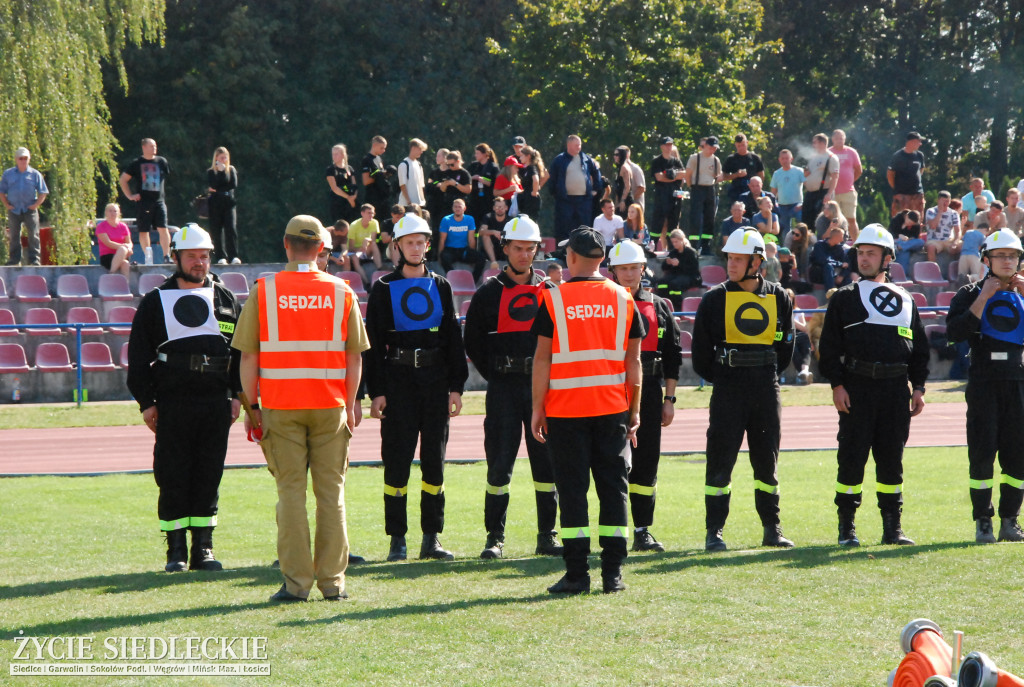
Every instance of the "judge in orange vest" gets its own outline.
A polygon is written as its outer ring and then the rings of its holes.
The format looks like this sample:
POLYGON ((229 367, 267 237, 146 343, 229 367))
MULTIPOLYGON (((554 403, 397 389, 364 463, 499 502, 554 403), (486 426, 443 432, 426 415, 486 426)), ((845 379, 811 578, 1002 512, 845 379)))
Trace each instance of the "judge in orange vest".
POLYGON ((535 438, 549 447, 561 509, 560 516, 566 574, 547 591, 558 595, 590 591, 589 561, 590 543, 587 497, 591 472, 600 503, 599 525, 604 593, 623 591, 621 565, 627 554, 628 442, 635 442, 639 419, 641 377, 640 348, 645 332, 644 319, 638 316, 632 296, 623 288, 602 277, 598 269, 605 256, 604 238, 591 227, 578 227, 560 246, 567 247, 567 266, 572 278, 566 283, 542 292, 542 300, 531 331, 538 337, 533 370, 533 408, 531 426, 535 438))
POLYGON ((246 430, 261 429, 264 456, 277 484, 278 557, 285 584, 271 598, 272 602, 306 601, 315 580, 326 601, 347 599, 345 583, 348 549, 344 504, 344 484, 348 463, 348 444, 358 420, 354 401, 361 377, 361 352, 370 348, 354 293, 344 281, 317 270, 316 259, 323 246, 321 223, 314 217, 299 214, 288 223, 283 243, 289 260, 285 270, 257 281, 240 316, 232 346, 242 351, 240 376, 247 403, 246 430), (311 475, 317 500, 315 557, 311 551, 306 507, 307 471, 311 475))

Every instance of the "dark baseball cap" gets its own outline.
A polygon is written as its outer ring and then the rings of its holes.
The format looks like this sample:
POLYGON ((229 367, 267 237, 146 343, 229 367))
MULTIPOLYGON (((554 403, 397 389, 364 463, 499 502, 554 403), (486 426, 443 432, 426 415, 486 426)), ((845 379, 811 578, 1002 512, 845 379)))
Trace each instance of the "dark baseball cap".
POLYGON ((526 141, 524 137, 522 136, 517 136, 513 139, 512 144, 513 146, 518 145, 526 145, 526 141))
POLYGON ((582 225, 571 232, 570 237, 557 245, 562 248, 567 247, 579 256, 586 258, 605 258, 605 242, 603 236, 593 228, 582 225))
POLYGON ((705 144, 717 148, 719 147, 719 142, 717 136, 708 136, 705 140, 705 144))
POLYGON ((916 131, 909 131, 906 136, 906 140, 923 140, 920 134, 916 131))
POLYGON ((674 139, 671 137, 667 136, 663 136, 660 140, 659 145, 667 145, 674 144, 674 139))

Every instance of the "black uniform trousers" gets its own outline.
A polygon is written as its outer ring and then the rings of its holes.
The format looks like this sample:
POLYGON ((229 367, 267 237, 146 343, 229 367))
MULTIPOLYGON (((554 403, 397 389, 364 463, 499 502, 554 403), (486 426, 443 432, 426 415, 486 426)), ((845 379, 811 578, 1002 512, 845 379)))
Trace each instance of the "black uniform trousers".
POLYGON ((663 393, 660 376, 648 376, 643 377, 641 392, 640 417, 640 426, 637 432, 637 446, 632 449, 632 462, 629 472, 629 499, 634 527, 648 527, 652 525, 656 496, 657 473, 661 450, 663 393))
POLYGON ((503 540, 508 506, 510 499, 509 487, 521 439, 525 429, 527 451, 535 489, 538 529, 539 533, 554 533, 558 499, 550 456, 542 444, 536 440, 531 431, 532 403, 532 380, 529 375, 492 373, 489 380, 485 403, 486 411, 484 422, 484 446, 487 464, 487 488, 484 512, 486 532, 503 540))
POLYGON ((779 524, 779 492, 776 471, 780 440, 781 408, 779 387, 774 375, 767 376, 764 370, 753 368, 743 368, 750 374, 732 375, 732 379, 723 379, 721 374, 715 379, 709 410, 709 427, 707 432, 705 500, 706 512, 706 528, 712 530, 723 529, 728 516, 731 492, 731 476, 745 432, 755 483, 755 507, 764 527, 779 524))
POLYGON ((218 491, 223 472, 231 422, 230 413, 231 402, 223 394, 220 398, 174 397, 157 399, 158 416, 153 467, 155 480, 159 489, 158 508, 161 530, 165 531, 193 527, 214 526, 218 507, 218 491))
POLYGON ((674 229, 678 228, 682 204, 682 200, 673 196, 673 188, 667 187, 663 190, 659 187, 655 187, 653 210, 650 232, 652 238, 657 239, 661 237, 666 221, 668 226, 665 230, 665 241, 668 246, 668 236, 674 229))
POLYGON ((967 434, 971 501, 974 519, 993 516, 992 493, 994 481, 994 463, 997 453, 1002 473, 1000 488, 999 518, 1014 518, 1018 517, 1024 495, 1024 393, 1024 381, 1011 379, 993 379, 981 381, 969 380, 966 391, 967 411, 967 434))
POLYGON ((599 503, 599 543, 602 548, 602 568, 609 571, 617 570, 627 555, 627 435, 628 412, 581 418, 547 418, 548 431, 547 444, 554 470, 555 481, 560 498, 560 518, 567 574, 572 579, 587 574, 590 548, 589 519, 587 497, 592 472, 599 503))
POLYGON ((910 417, 910 393, 906 377, 887 379, 874 379, 849 372, 845 378, 844 387, 850 398, 850 413, 839 413, 838 449, 837 454, 838 468, 835 503, 840 514, 851 517, 862 502, 862 483, 869 452, 875 457, 877 505, 883 511, 899 510, 902 505, 902 462, 904 448, 909 435, 910 417))
POLYGON ((715 232, 715 222, 718 206, 717 185, 704 186, 700 185, 691 186, 690 223, 689 240, 698 254, 708 254, 715 232))
POLYGON ((209 221, 210 233, 214 243, 214 261, 221 259, 231 260, 238 257, 237 238, 236 202, 234 198, 224 194, 211 194, 209 200, 209 221))
POLYGON ((409 375, 413 368, 399 365, 390 365, 386 373, 386 405, 381 422, 381 452, 384 469, 385 494, 384 498, 386 535, 403 537, 407 531, 407 492, 411 468, 418 439, 420 443, 420 467, 422 475, 422 488, 420 500, 421 528, 424 533, 439 533, 443 532, 445 497, 443 487, 443 469, 449 430, 448 393, 444 368, 438 367, 439 375, 435 383, 411 382, 409 375))

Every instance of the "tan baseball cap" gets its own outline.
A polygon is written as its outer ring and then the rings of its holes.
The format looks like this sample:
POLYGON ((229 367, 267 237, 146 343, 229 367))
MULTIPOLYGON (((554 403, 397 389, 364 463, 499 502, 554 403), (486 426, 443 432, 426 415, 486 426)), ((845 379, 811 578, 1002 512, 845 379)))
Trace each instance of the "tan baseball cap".
POLYGON ((288 222, 285 233, 286 236, 294 236, 310 240, 322 240, 324 228, 320 221, 315 217, 308 215, 296 215, 288 222))

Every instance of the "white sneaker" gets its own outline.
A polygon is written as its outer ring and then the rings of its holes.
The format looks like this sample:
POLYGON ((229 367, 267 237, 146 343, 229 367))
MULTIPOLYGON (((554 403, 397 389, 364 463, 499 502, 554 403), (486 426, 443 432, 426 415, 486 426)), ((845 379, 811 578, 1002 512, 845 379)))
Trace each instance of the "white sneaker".
POLYGON ((216 264, 219 265, 226 265, 228 264, 226 259, 222 258, 223 259, 219 259, 216 264))
POLYGON ((232 259, 230 264, 233 265, 241 265, 242 261, 237 257, 236 257, 232 259))
POLYGON ((814 379, 813 373, 808 370, 802 370, 797 374, 801 384, 806 385, 813 383, 814 379))

